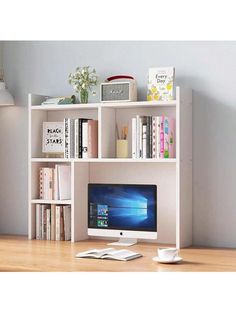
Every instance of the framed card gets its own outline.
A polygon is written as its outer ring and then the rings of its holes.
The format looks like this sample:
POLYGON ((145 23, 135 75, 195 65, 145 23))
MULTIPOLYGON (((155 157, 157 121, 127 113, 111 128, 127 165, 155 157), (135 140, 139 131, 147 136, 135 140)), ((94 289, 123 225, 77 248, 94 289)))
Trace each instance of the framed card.
POLYGON ((43 128, 42 147, 42 151, 43 153, 54 154, 62 154, 64 151, 64 122, 43 122, 43 128))

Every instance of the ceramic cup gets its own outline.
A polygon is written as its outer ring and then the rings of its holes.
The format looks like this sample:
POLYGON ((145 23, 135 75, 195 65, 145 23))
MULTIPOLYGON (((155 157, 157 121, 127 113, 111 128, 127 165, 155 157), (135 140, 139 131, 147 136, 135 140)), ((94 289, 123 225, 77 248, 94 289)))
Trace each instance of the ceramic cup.
POLYGON ((128 141, 126 140, 117 140, 116 143, 116 157, 119 158, 128 158, 128 141))
POLYGON ((158 248, 157 250, 158 256, 161 260, 172 261, 177 257, 178 257, 178 249, 176 248, 158 248))

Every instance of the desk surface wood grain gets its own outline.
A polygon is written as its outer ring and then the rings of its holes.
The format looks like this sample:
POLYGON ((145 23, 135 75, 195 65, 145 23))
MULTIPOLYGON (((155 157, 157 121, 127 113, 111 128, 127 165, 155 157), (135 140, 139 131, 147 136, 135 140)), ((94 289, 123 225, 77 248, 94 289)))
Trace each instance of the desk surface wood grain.
MULTIPOLYGON (((76 253, 94 248, 101 249, 107 247, 107 242, 98 240, 88 240, 75 243, 54 241, 28 240, 26 237, 20 236, 0 235, 0 272, 18 272, 22 271, 26 272, 31 271, 35 272, 42 271, 63 271, 67 272, 72 271, 76 272, 80 271, 125 272, 165 272, 172 271, 176 272, 191 271, 197 272, 198 271, 236 271, 236 249, 210 248, 205 248, 193 247, 181 249, 180 254, 184 261, 177 264, 160 264, 152 260, 157 251, 157 245, 148 243, 140 243, 127 249, 142 253, 144 257, 134 260, 125 262, 121 261, 117 261, 93 259, 79 259, 75 258, 76 253)), ((114 248, 119 249, 119 247, 114 248)))

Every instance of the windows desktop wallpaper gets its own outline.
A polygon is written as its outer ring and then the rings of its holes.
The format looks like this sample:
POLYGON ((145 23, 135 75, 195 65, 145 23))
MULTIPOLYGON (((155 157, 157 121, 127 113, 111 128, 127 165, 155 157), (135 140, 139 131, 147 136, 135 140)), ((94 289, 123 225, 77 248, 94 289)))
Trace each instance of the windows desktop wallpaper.
POLYGON ((88 207, 89 211, 88 220, 89 218, 88 224, 89 228, 113 229, 126 230, 155 231, 157 222, 156 215, 156 185, 123 185, 101 184, 89 184, 88 193, 88 207))

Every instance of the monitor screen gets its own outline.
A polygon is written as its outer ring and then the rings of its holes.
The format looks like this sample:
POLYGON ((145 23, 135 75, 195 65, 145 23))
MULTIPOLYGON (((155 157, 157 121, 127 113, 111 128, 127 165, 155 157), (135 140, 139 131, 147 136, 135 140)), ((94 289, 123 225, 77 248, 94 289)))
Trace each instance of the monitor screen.
POLYGON ((138 185, 116 184, 88 184, 88 227, 96 229, 111 229, 126 230, 149 231, 157 232, 157 192, 156 185, 138 185))

